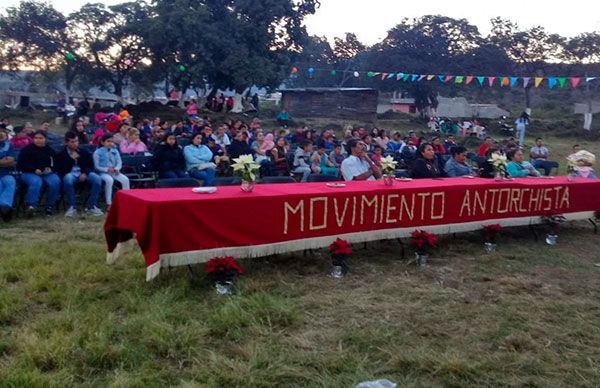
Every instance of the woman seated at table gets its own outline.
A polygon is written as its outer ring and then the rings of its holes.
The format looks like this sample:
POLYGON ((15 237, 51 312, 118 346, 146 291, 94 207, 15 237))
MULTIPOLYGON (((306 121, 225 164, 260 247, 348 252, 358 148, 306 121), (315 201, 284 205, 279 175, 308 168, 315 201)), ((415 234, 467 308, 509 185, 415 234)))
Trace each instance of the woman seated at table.
POLYGON ((507 158, 509 161, 506 166, 507 173, 512 177, 524 177, 531 176, 538 177, 542 175, 528 162, 523 161, 523 152, 518 149, 516 150, 512 150, 507 153, 507 158))
POLYGON ((437 178, 442 177, 446 174, 440 168, 435 156, 434 150, 431 144, 427 143, 422 143, 417 150, 417 159, 416 159, 411 172, 412 177, 417 179, 420 178, 437 178))
POLYGON ((54 209, 60 190, 61 182, 59 177, 53 170, 54 160, 56 155, 53 149, 46 144, 47 137, 44 131, 38 130, 33 137, 33 143, 23 148, 19 156, 17 167, 22 173, 20 179, 27 187, 27 191, 25 196, 26 210, 28 216, 32 216, 35 213, 43 183, 48 187, 45 208, 45 214, 49 216, 53 214, 54 209))
POLYGON ((159 172, 160 178, 184 178, 189 176, 185 171, 186 165, 183 150, 181 146, 177 142, 176 135, 169 131, 165 136, 164 142, 160 143, 155 150, 154 157, 154 162, 159 172))
POLYGON ((204 180, 203 181, 204 186, 211 186, 215 177, 216 165, 212 163, 213 155, 209 148, 202 144, 202 133, 195 133, 192 138, 192 143, 184 148, 184 155, 186 164, 186 168, 190 176, 196 179, 204 180))

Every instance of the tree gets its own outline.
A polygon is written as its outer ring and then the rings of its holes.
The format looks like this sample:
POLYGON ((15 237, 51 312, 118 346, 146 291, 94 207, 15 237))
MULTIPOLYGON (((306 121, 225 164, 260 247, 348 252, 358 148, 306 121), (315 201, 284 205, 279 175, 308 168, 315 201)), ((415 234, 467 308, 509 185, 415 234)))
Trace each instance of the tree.
POLYGON ((143 65, 143 61, 147 60, 150 56, 150 51, 146 46, 141 32, 149 20, 150 14, 149 8, 143 3, 128 2, 108 7, 100 3, 83 5, 80 10, 70 15, 68 25, 69 34, 77 37, 77 48, 76 53, 87 61, 91 69, 90 75, 113 86, 113 93, 121 98, 123 89, 123 82, 131 71, 143 65))
MULTIPOLYGON (((565 39, 559 35, 555 34, 548 34, 543 27, 539 26, 524 30, 519 29, 518 25, 508 20, 498 17, 491 20, 492 25, 492 29, 488 39, 491 43, 505 51, 513 65, 512 67, 513 75, 522 76, 543 76, 550 63, 564 59, 564 55, 565 39)), ((528 85, 525 89, 526 108, 530 110, 531 104, 530 91, 531 85, 528 85)))
POLYGON ((66 31, 67 23, 65 16, 48 4, 35 1, 22 1, 18 7, 7 8, 6 15, 0 17, 0 39, 3 43, 2 52, 3 62, 8 68, 15 69, 27 68, 38 72, 51 74, 60 71, 64 71, 66 90, 68 95, 75 77, 85 68, 85 63, 79 58, 72 54, 76 47, 73 37, 66 31))

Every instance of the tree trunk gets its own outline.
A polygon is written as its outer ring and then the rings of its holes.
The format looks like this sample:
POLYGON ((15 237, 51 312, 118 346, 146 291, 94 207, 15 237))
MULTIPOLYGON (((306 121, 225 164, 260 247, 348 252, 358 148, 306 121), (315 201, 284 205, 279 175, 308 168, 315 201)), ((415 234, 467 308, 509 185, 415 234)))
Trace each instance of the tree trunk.
POLYGON ((525 110, 526 112, 530 112, 531 110, 531 101, 530 90, 530 86, 528 85, 525 89, 525 110))
POLYGON ((114 90, 114 94, 117 96, 119 101, 123 100, 122 99, 122 87, 123 89, 122 80, 123 82, 122 77, 121 75, 118 75, 116 79, 113 83, 114 90))

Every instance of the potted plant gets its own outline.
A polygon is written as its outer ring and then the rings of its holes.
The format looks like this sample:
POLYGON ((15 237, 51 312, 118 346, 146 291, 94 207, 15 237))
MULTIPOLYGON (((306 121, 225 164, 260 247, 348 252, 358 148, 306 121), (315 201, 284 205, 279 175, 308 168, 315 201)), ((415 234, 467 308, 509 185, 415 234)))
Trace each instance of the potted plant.
POLYGON ((233 281, 237 275, 241 275, 243 272, 242 268, 234 258, 230 256, 224 257, 216 257, 209 260, 206 265, 207 278, 215 285, 217 293, 221 295, 230 295, 233 291, 233 281))
POLYGON ((506 175, 506 168, 507 160, 506 156, 498 152, 493 152, 488 160, 492 164, 495 174, 495 180, 499 181, 503 180, 506 175))
POLYGON ((245 192, 249 192, 253 191, 254 183, 258 176, 258 172, 260 168, 259 164, 255 162, 252 155, 240 155, 240 157, 233 159, 234 163, 232 166, 235 174, 239 175, 242 179, 241 189, 245 192))
POLYGON ((436 237, 434 234, 421 230, 416 230, 411 233, 411 242, 416 248, 415 256, 417 265, 421 266, 425 266, 427 264, 429 248, 434 246, 436 241, 436 237))
POLYGON ((332 257, 332 268, 331 273, 332 277, 337 278, 342 278, 346 274, 348 270, 348 266, 346 260, 347 256, 353 251, 347 241, 339 238, 337 238, 329 247, 332 257))
POLYGON ((389 155, 381 159, 381 166, 383 174, 383 179, 385 186, 392 186, 395 178, 395 174, 396 166, 398 162, 394 160, 392 156, 389 155))
POLYGON ((491 225, 484 225, 483 228, 484 238, 486 241, 484 244, 485 251, 488 253, 496 252, 496 236, 500 232, 502 228, 500 224, 493 224, 491 225))

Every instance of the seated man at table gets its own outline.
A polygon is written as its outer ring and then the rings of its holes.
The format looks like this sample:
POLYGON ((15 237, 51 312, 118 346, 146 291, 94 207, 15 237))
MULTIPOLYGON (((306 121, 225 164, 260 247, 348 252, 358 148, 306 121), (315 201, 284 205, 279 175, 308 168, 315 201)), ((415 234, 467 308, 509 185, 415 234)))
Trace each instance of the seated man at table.
POLYGON ((446 161, 444 169, 448 177, 453 177, 470 176, 474 175, 474 171, 470 165, 466 164, 466 148, 462 146, 453 146, 450 150, 451 158, 446 161))
POLYGON ((508 174, 512 177, 525 177, 529 176, 538 177, 542 175, 528 162, 523 161, 523 152, 520 150, 510 150, 506 156, 509 161, 506 166, 506 170, 508 174))
POLYGON ((341 169, 345 181, 360 180, 374 180, 380 178, 382 175, 381 171, 373 162, 364 151, 364 143, 356 139, 350 139, 347 143, 347 150, 350 155, 342 162, 341 169))
POLYGON ((545 173, 544 175, 549 176, 551 172, 552 168, 558 168, 558 163, 555 161, 549 161, 548 158, 549 150, 543 144, 543 139, 538 137, 536 140, 536 145, 530 149, 530 154, 531 164, 537 169, 543 169, 545 173))

